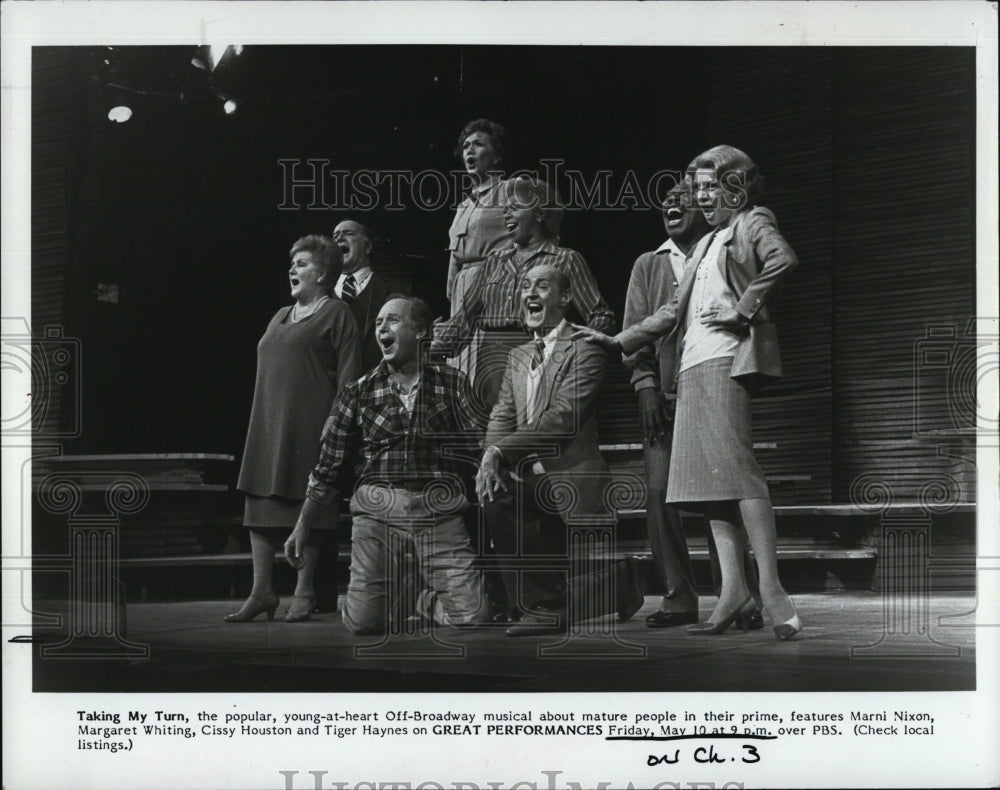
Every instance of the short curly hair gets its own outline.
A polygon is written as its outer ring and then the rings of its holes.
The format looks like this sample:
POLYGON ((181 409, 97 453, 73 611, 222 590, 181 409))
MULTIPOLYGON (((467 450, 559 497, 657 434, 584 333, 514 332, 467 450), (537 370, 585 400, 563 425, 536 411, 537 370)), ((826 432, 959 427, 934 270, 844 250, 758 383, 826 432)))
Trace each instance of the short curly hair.
POLYGON ((502 159, 504 154, 506 133, 505 128, 500 124, 489 119, 482 118, 467 122, 458 137, 454 155, 461 159, 463 146, 466 139, 475 132, 483 132, 489 136, 496 154, 498 164, 502 159))
POLYGON ((745 194, 745 202, 739 208, 751 208, 763 197, 765 189, 765 179, 749 155, 737 148, 727 145, 718 145, 698 155, 688 167, 688 175, 693 178, 697 169, 709 169, 715 172, 717 181, 729 193, 735 195, 745 194))
POLYGON ((536 208, 540 214, 539 223, 546 238, 554 240, 558 238, 565 210, 559 199, 556 189, 546 182, 526 175, 520 175, 506 181, 506 198, 516 208, 536 208))
POLYGON ((342 264, 342 254, 331 238, 321 234, 311 234, 301 237, 293 244, 289 252, 289 258, 293 259, 298 252, 305 251, 312 254, 315 261, 323 273, 323 281, 321 285, 328 295, 333 292, 342 264))

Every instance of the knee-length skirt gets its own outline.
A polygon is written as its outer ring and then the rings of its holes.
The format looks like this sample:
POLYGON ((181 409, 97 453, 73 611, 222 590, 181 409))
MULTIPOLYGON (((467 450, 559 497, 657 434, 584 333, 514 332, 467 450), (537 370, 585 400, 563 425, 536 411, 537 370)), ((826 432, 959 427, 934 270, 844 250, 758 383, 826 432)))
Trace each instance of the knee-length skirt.
POLYGON ((678 396, 666 500, 675 504, 762 498, 770 498, 765 477, 754 456, 751 423, 751 397, 746 386, 731 378, 732 356, 709 360, 682 372, 678 379, 678 396))
MULTIPOLYGON (((243 525, 249 527, 291 529, 295 526, 303 504, 303 500, 296 500, 275 496, 265 497, 246 495, 243 525)), ((314 529, 331 530, 337 529, 338 508, 332 506, 327 509, 324 519, 314 525, 314 529)))

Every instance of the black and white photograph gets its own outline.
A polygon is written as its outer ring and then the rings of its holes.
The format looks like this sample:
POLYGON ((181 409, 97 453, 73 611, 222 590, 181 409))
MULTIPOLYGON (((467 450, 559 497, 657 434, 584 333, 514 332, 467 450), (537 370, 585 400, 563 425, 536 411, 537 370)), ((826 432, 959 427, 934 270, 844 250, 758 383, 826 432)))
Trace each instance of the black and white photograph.
POLYGON ((3 545, 4 787, 14 788, 568 788, 996 786, 998 697, 998 379, 996 5, 985 3, 70 3, 3 5, 3 545))

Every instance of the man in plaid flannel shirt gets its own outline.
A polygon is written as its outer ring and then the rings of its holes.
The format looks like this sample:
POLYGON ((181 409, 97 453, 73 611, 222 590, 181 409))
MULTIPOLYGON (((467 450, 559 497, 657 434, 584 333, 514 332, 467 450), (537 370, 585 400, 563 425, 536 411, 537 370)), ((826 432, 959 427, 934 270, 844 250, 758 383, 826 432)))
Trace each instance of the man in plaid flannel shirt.
POLYGON ((322 439, 319 461, 310 476, 305 502, 297 524, 285 545, 286 556, 294 566, 301 562, 301 550, 316 518, 339 499, 338 483, 355 463, 358 481, 349 505, 353 519, 350 579, 341 617, 348 629, 357 634, 384 633, 393 611, 408 610, 411 602, 390 600, 387 591, 389 577, 396 578, 404 549, 411 546, 430 589, 421 592, 415 607, 419 613, 443 625, 470 626, 488 618, 487 603, 463 515, 468 503, 462 478, 479 460, 479 447, 464 374, 449 366, 424 364, 419 360, 420 341, 429 337, 433 315, 425 303, 413 296, 388 299, 376 319, 375 332, 384 360, 370 372, 348 385, 335 402, 322 439))

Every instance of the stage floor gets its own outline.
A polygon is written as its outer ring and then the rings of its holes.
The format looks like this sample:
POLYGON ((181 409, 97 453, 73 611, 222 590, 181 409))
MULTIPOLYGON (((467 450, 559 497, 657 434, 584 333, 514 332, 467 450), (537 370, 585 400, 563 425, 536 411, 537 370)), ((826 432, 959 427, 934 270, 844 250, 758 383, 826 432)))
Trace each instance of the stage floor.
MULTIPOLYGON (((791 642, 778 642, 770 627, 747 633, 732 630, 720 636, 694 638, 680 629, 649 629, 643 619, 658 606, 659 597, 648 596, 642 610, 628 623, 605 617, 566 641, 555 635, 508 639, 500 626, 473 631, 442 630, 383 638, 351 636, 335 613, 315 615, 309 623, 267 622, 263 616, 248 624, 223 624, 223 615, 239 607, 229 600, 128 604, 127 640, 148 648, 148 657, 92 659, 66 656, 90 644, 83 639, 47 658, 38 655, 42 646, 55 647, 67 628, 35 628, 34 665, 34 691, 114 691, 363 692, 386 691, 434 692, 629 691, 909 691, 970 690, 975 688, 974 595, 939 592, 910 606, 870 591, 795 595, 794 599, 806 628, 791 642)), ((60 607, 53 602, 36 602, 36 612, 56 612, 60 607)), ((702 618, 708 615, 713 599, 701 598, 702 618)))

